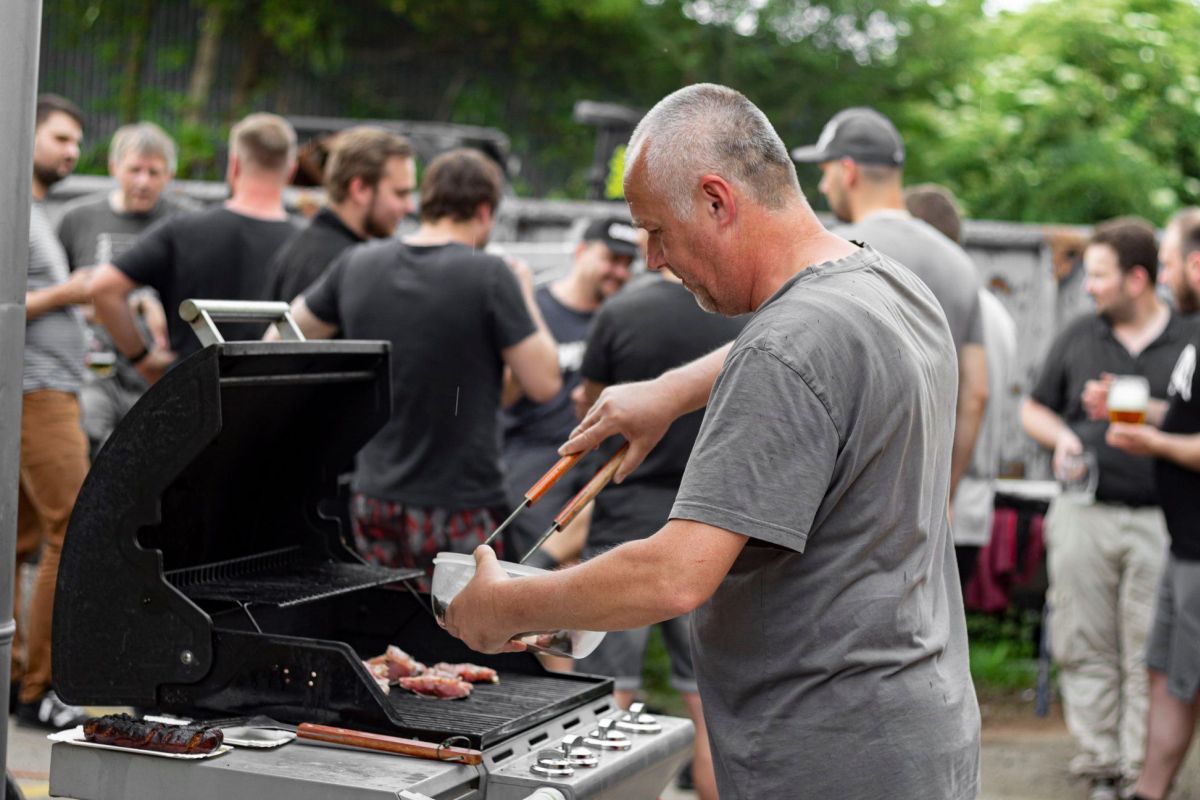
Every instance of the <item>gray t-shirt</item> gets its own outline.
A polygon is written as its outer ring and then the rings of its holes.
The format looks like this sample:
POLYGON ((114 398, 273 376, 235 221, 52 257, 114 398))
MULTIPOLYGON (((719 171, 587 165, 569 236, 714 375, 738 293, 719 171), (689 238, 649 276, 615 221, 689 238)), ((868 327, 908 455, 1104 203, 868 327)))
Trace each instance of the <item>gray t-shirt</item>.
POLYGON ((66 205, 58 225, 58 235, 66 252, 70 269, 109 263, 131 248, 141 234, 156 222, 178 213, 195 210, 162 196, 150 213, 138 214, 113 211, 108 191, 78 199, 66 205))
POLYGON ((965 344, 983 344, 983 331, 978 294, 980 283, 976 268, 963 249, 931 226, 901 210, 885 210, 874 213, 852 225, 838 228, 834 231, 842 237, 866 244, 902 264, 916 274, 929 288, 937 299, 948 321, 956 352, 965 344))
POLYGON ((869 248, 843 259, 803 270, 758 309, 736 341, 715 384, 672 514, 752 537, 718 589, 695 613, 693 648, 722 800, 780 797, 969 800, 978 794, 979 712, 969 673, 964 615, 946 511, 956 390, 956 359, 945 320, 932 294, 911 272, 869 248))
MULTIPOLYGON (((86 344, 84 322, 78 306, 68 306, 51 310, 26 323, 23 380, 23 393, 39 390, 55 390, 78 393, 84 377, 86 344)), ((33 291, 48 288, 68 279, 67 259, 46 215, 43 203, 33 202, 30 211, 30 248, 26 290, 33 291)))

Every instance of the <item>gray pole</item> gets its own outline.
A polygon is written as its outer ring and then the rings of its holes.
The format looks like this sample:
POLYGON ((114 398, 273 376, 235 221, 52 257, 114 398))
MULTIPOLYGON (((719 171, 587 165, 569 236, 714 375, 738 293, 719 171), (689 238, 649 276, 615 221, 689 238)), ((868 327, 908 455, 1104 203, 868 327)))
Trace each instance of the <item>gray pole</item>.
MULTIPOLYGON (((0 687, 9 687, 12 643, 14 631, 13 594, 24 338, 25 334, 25 297, 29 240, 29 221, 31 190, 32 151, 42 0, 0 0, 0 87, 0 153, 6 154, 0 160, 0 677, 0 687)), ((0 703, 0 768, 7 768, 8 703, 0 703)), ((0 787, 0 800, 6 791, 0 787)))

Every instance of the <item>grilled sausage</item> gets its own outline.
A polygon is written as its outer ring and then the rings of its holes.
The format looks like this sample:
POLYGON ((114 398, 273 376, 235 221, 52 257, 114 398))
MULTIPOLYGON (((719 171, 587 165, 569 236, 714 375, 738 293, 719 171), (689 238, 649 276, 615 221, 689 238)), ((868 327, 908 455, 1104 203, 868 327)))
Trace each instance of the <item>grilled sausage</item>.
POLYGON ((196 725, 174 725, 140 720, 123 713, 90 719, 83 725, 85 741, 101 744, 179 754, 206 754, 215 751, 223 742, 223 732, 219 729, 196 725))

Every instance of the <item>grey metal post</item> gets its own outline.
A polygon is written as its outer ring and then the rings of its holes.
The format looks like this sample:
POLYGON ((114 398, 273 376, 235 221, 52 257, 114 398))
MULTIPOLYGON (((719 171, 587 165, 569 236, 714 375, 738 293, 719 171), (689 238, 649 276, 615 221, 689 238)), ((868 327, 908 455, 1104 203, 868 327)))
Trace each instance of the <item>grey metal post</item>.
MULTIPOLYGON (((42 0, 0 0, 0 87, 0 169, 0 679, 0 687, 9 687, 12 643, 14 631, 13 594, 24 338, 25 334, 25 297, 29 236, 29 215, 31 192, 32 151, 42 0)), ((0 769, 7 768, 8 706, 0 702, 0 769)), ((0 786, 0 800, 6 791, 0 786)))

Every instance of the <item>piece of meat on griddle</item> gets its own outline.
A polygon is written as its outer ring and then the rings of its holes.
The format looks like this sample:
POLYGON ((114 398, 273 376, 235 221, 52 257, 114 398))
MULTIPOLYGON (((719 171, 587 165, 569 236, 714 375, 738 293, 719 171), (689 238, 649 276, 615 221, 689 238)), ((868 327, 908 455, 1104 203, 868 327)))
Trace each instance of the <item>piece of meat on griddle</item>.
POLYGON ((425 666, 403 650, 395 645, 389 645, 384 654, 370 658, 366 662, 371 670, 380 665, 386 665, 388 682, 395 685, 401 678, 422 675, 427 671, 425 666))
POLYGON ((420 676, 400 678, 399 685, 403 688, 421 696, 439 699, 461 699, 469 696, 473 688, 471 684, 453 677, 428 673, 420 676))
POLYGON ((454 677, 469 683, 479 683, 483 682, 498 683, 499 679, 498 672, 494 669, 469 663, 453 663, 441 662, 431 667, 430 671, 437 674, 454 677))
POLYGON ((123 713, 88 719, 83 725, 85 741, 101 744, 179 754, 206 754, 215 751, 223 742, 223 734, 220 729, 197 725, 174 725, 140 720, 123 713))

